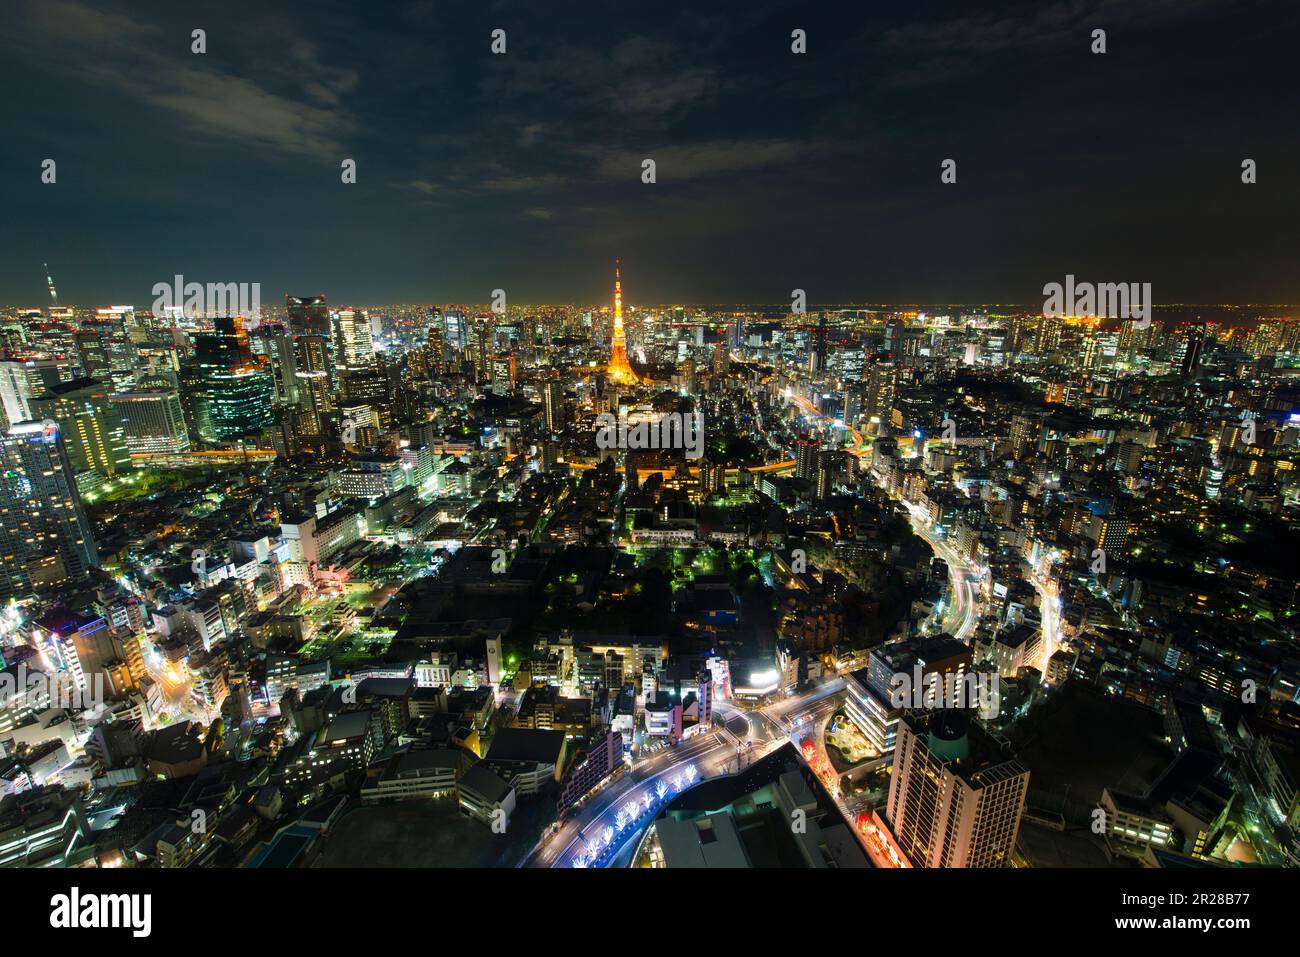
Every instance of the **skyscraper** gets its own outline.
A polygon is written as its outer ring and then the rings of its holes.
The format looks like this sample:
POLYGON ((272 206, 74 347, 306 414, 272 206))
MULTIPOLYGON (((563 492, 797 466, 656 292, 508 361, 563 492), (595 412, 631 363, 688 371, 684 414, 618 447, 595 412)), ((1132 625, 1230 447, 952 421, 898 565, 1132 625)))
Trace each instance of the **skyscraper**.
POLYGON ((796 477, 805 480, 814 481, 816 477, 820 441, 805 435, 796 440, 796 477))
POLYGON ((459 354, 465 351, 468 341, 468 334, 465 314, 463 308, 447 309, 443 315, 443 327, 446 345, 457 354, 454 361, 458 363, 460 359, 459 354))
POLYGON ((344 309, 333 314, 335 345, 335 363, 341 369, 347 371, 371 370, 375 364, 375 354, 369 316, 366 312, 349 309, 344 309))
POLYGON ((895 399, 897 379, 897 369, 892 363, 878 362, 872 364, 867 378, 865 399, 863 412, 869 417, 876 417, 882 422, 887 422, 891 415, 895 399))
POLYGON ((97 550, 58 425, 52 422, 28 422, 12 427, 0 437, 0 598, 28 594, 39 586, 53 585, 83 575, 99 563, 97 550))
POLYGON ((79 365, 85 377, 95 379, 107 379, 111 368, 105 337, 97 330, 84 330, 74 333, 74 341, 76 345, 79 365))
POLYGON ((825 312, 820 312, 818 318, 818 323, 814 330, 812 338, 812 347, 810 357, 810 372, 819 373, 826 369, 828 346, 828 335, 827 318, 825 312))
POLYGON ((565 408, 563 400, 564 393, 563 384, 557 381, 551 381, 546 383, 543 389, 543 400, 545 424, 548 432, 555 434, 563 431, 565 424, 565 408))
POLYGON ((64 366, 60 361, 44 359, 18 359, 0 361, 0 400, 7 423, 16 424, 32 419, 30 399, 41 395, 64 380, 64 366))
POLYGON ((220 317, 214 321, 214 332, 195 335, 195 351, 198 370, 199 400, 203 411, 196 416, 204 439, 214 442, 242 439, 260 432, 270 425, 273 419, 271 402, 272 386, 270 376, 254 363, 246 334, 240 318, 220 317))
POLYGON ((1010 867, 1027 792, 1029 771, 1018 762, 1005 744, 972 724, 966 711, 951 709, 906 712, 900 720, 888 799, 888 822, 896 840, 912 864, 918 867, 1010 867))
POLYGON ((729 371, 730 365, 730 357, 727 349, 725 340, 721 339, 715 345, 715 351, 713 361, 713 373, 716 375, 724 375, 729 371))
POLYGON ((190 443, 185 424, 181 402, 176 389, 153 388, 115 394, 109 399, 118 410, 124 425, 126 445, 130 453, 181 453, 189 451, 190 443))
POLYGON ((285 297, 290 329, 296 335, 330 335, 330 316, 328 306, 324 295, 300 297, 286 295, 285 297))
POLYGON ((295 370, 297 403, 306 418, 306 429, 311 434, 319 435, 324 433, 324 415, 336 408, 335 389, 330 371, 328 343, 326 337, 319 335, 302 335, 295 340, 295 370))
POLYGON ((125 436, 125 430, 119 410, 110 400, 111 387, 91 379, 81 378, 57 385, 30 401, 33 419, 55 421, 59 427, 74 472, 94 471, 111 478, 130 470, 131 464, 125 436))
POLYGON ((440 310, 430 310, 427 337, 428 360, 431 370, 439 373, 443 371, 445 361, 444 356, 446 349, 446 321, 440 310))
POLYGON ((1039 318, 1035 338, 1035 352, 1042 354, 1050 353, 1060 347, 1062 324, 1061 318, 1054 316, 1045 315, 1039 318))
POLYGON ((835 482, 837 469, 836 452, 831 449, 822 449, 817 453, 815 471, 813 478, 815 499, 823 502, 829 498, 835 482))
POLYGON ((627 385, 635 384, 640 380, 631 367, 627 356, 623 318, 621 284, 621 265, 616 259, 616 273, 614 307, 613 333, 610 359, 608 370, 610 380, 616 383, 627 385))
POLYGON ((1202 351, 1206 335, 1206 330, 1203 322, 1189 326, 1182 334, 1179 348, 1180 358, 1180 370, 1183 377, 1188 378, 1195 377, 1200 367, 1202 358, 1202 351))

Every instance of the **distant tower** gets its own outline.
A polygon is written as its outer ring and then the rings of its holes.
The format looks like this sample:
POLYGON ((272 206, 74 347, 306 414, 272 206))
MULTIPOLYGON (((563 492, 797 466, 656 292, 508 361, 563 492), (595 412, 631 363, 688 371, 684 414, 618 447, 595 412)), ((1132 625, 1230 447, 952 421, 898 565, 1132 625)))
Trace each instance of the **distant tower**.
POLYGON ((58 307, 58 302, 57 291, 49 269, 48 264, 43 264, 46 272, 47 283, 50 294, 52 307, 58 307))
POLYGON ((614 321, 611 354, 608 370, 610 380, 616 383, 628 385, 635 384, 640 380, 632 369, 627 358, 622 310, 621 279, 620 263, 616 259, 616 274, 614 308, 614 321))
POLYGON ((823 312, 819 314, 818 324, 813 335, 813 347, 811 355, 811 373, 823 373, 826 369, 828 341, 827 315, 823 312))

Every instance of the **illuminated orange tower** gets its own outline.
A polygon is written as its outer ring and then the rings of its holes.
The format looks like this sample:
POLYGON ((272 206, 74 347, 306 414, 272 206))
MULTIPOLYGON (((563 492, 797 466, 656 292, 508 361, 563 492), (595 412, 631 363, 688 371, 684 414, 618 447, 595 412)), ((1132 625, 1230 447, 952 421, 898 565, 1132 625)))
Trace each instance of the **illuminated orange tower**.
POLYGON ((607 372, 611 381, 619 384, 630 385, 640 382, 638 377, 631 367, 627 357, 622 309, 620 262, 616 259, 616 269, 614 299, 614 321, 611 354, 607 372))

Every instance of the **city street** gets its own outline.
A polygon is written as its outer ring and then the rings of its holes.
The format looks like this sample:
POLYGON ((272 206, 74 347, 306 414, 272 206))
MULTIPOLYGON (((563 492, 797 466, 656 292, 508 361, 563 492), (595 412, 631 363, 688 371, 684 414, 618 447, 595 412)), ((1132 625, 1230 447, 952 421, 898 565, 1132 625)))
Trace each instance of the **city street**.
POLYGON ((571 867, 581 860, 584 865, 596 856, 606 861, 653 818, 653 811, 647 811, 646 798, 651 797, 651 809, 656 809, 666 799, 697 781, 735 771, 739 742, 745 762, 759 759, 789 740, 797 741, 820 725, 817 715, 828 716, 839 704, 838 694, 844 690, 844 679, 839 676, 808 692, 748 711, 720 705, 719 713, 744 714, 749 721, 748 735, 742 739, 722 727, 683 742, 636 765, 610 783, 554 831, 546 833, 524 867, 571 867), (641 808, 639 815, 619 826, 620 816, 633 800, 641 808))

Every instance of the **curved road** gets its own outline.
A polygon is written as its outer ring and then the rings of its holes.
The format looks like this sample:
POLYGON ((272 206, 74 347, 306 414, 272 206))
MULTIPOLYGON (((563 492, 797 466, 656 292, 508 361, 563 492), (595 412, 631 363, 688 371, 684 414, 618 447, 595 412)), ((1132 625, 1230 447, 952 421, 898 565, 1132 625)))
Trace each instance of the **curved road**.
POLYGON ((745 753, 747 764, 775 750, 804 726, 800 720, 812 705, 844 690, 844 678, 837 677, 802 695, 783 699, 752 710, 740 709, 728 702, 718 702, 718 714, 728 715, 725 726, 684 741, 633 766, 609 782, 583 806, 568 816, 555 830, 544 835, 523 866, 534 867, 583 867, 594 860, 602 865, 614 856, 608 849, 619 847, 653 819, 662 803, 694 782, 734 771, 739 754, 745 753), (742 714, 748 721, 744 739, 729 729, 742 714), (635 819, 630 816, 627 805, 636 800, 639 810, 635 819))
MULTIPOLYGON (((911 515, 913 530, 930 545, 933 551, 947 562, 952 586, 953 602, 945 618, 949 631, 957 640, 969 643, 978 624, 979 616, 977 597, 969 576, 978 572, 970 563, 958 555, 954 549, 934 536, 924 512, 917 506, 901 498, 894 498, 905 506, 911 515)), ((807 398, 791 394, 792 401, 810 417, 826 420, 832 419, 820 413, 807 398)), ((855 439, 850 451, 860 458, 868 453, 867 440, 857 428, 847 427, 855 439)))

